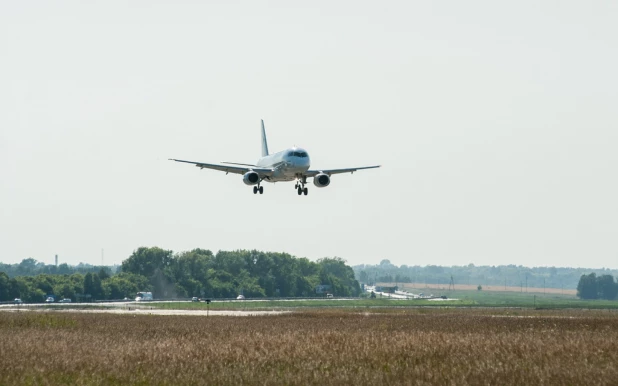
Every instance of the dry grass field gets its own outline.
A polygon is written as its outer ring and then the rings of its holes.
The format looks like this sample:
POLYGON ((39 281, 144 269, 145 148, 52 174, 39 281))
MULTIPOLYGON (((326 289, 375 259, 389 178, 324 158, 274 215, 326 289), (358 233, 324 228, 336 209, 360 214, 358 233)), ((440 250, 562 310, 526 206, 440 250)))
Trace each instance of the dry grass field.
POLYGON ((390 309, 365 311, 336 309, 294 313, 276 316, 229 317, 163 316, 139 316, 46 312, 0 312, 0 385, 95 384, 115 385, 136 384, 235 384, 263 385, 282 384, 415 384, 490 385, 617 384, 618 374, 618 313, 611 311, 563 311, 428 309, 390 309))

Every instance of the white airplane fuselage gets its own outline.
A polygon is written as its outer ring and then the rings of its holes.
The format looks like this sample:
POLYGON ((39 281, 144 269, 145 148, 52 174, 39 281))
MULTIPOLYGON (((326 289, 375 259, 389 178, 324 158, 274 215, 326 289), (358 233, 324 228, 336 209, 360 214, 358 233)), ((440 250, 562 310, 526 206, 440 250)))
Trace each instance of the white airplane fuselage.
POLYGON ((297 179, 310 169, 310 158, 308 154, 304 149, 296 147, 286 149, 286 150, 265 156, 259 159, 256 165, 260 167, 275 169, 273 175, 263 180, 270 182, 292 181, 297 179))

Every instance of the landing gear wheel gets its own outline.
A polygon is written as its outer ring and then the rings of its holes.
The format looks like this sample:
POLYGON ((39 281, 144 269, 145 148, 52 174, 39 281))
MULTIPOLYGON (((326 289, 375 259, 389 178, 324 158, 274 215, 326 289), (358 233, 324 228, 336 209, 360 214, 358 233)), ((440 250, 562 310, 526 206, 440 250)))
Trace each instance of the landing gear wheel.
POLYGON ((299 187, 298 183, 296 183, 295 188, 296 189, 300 188, 299 187))
POLYGON ((263 194, 264 189, 263 188, 261 185, 258 189, 260 194, 263 194))
POLYGON ((305 196, 308 195, 308 189, 306 186, 303 190, 303 192, 305 196))
POLYGON ((304 192, 303 191, 299 186, 297 189, 298 195, 300 195, 304 192))
POLYGON ((253 188, 253 193, 256 194, 257 194, 258 190, 258 188, 259 187, 255 186, 253 188))

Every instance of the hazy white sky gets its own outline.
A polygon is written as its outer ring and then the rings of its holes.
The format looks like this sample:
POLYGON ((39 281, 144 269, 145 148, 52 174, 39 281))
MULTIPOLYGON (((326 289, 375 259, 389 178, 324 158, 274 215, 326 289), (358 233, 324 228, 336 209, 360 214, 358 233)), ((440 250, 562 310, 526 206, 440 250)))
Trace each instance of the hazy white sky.
POLYGON ((385 258, 398 265, 519 264, 618 268, 618 1, 437 1, 305 1, 107 1, 93 2, 63 1, 0 1, 0 261, 14 263, 28 256, 51 264, 56 253, 62 262, 99 264, 104 247, 106 264, 119 263, 142 245, 182 251, 198 247, 216 250, 251 249, 284 252, 313 259, 339 255, 351 264, 376 263, 385 258), (383 164, 381 169, 334 176, 330 187, 318 190, 311 183, 309 196, 297 196, 293 183, 266 184, 264 195, 254 195, 239 177, 168 161, 172 157, 205 162, 255 162, 260 155, 259 120, 265 119, 271 152, 297 144, 309 150, 313 169, 383 164))

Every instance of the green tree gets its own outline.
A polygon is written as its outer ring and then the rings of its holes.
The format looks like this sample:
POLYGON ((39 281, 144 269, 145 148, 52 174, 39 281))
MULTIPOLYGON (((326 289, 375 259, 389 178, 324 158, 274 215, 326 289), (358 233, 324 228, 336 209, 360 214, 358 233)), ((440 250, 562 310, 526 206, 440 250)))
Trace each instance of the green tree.
POLYGON ((102 282, 103 291, 106 299, 118 300, 123 299, 126 297, 132 299, 136 296, 137 292, 144 291, 152 291, 152 287, 149 283, 148 277, 122 272, 107 279, 102 282))
POLYGON ((101 279, 97 273, 93 273, 92 276, 92 290, 93 292, 91 293, 92 297, 96 300, 100 300, 104 299, 104 294, 102 286, 102 283, 101 279))
POLYGON ((0 272, 0 301, 6 301, 10 300, 11 286, 11 281, 8 275, 4 272, 0 272))
POLYGON ((577 296, 583 299, 598 299, 597 279, 595 273, 591 273, 588 275, 582 275, 578 284, 577 289, 577 296))
POLYGON ((109 272, 109 268, 105 267, 101 267, 98 273, 98 275, 101 281, 103 281, 110 277, 111 275, 109 272))
POLYGON ((613 275, 602 275, 597 278, 597 287, 598 293, 600 298, 608 300, 615 300, 618 293, 618 284, 614 280, 613 275))
POLYGON ((93 274, 89 272, 84 276, 84 285, 83 283, 84 292, 83 292, 86 298, 90 299, 94 298, 96 292, 94 287, 93 274))
POLYGON ((170 250, 164 250, 158 247, 153 247, 149 248, 145 247, 140 247, 127 259, 122 262, 121 268, 122 272, 132 273, 148 277, 152 277, 157 269, 161 271, 165 268, 171 265, 173 261, 173 252, 170 250))
POLYGON ((31 258, 26 258, 28 259, 23 259, 21 263, 20 263, 17 271, 19 275, 34 275, 35 272, 37 267, 37 262, 35 259, 31 258))
POLYGON ((334 295, 339 296, 358 296, 361 291, 359 283, 355 278, 353 269, 351 267, 346 265, 345 260, 337 257, 333 258, 325 258, 318 260, 318 263, 321 268, 320 278, 322 282, 320 284, 327 284, 331 285, 334 295))

